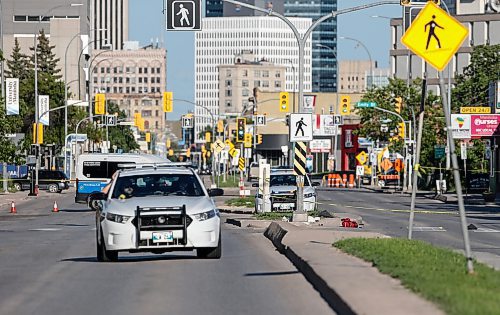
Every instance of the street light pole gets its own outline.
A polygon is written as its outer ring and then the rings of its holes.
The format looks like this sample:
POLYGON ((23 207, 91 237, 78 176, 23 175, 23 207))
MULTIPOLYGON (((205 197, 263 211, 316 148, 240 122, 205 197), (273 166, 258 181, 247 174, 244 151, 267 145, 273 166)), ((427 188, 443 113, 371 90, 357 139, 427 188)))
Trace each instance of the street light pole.
MULTIPOLYGON (((38 140, 39 108, 38 110, 39 103, 38 96, 38 55, 38 38, 41 28, 40 30, 42 20, 52 11, 58 8, 65 7, 69 4, 65 4, 52 7, 43 15, 39 17, 38 22, 37 28, 34 34, 34 83, 35 105, 35 123, 34 134, 35 144, 37 148, 36 153, 35 175, 35 179, 34 192, 30 192, 30 195, 38 196, 38 188, 39 180, 38 176, 40 165, 40 149, 39 151, 40 144, 38 140)), ((82 3, 71 3, 69 6, 72 7, 82 6, 82 3)))
POLYGON ((344 39, 354 41, 358 43, 361 47, 363 47, 365 51, 366 51, 369 58, 370 64, 370 76, 371 80, 369 85, 367 81, 367 88, 369 88, 372 86, 373 78, 373 61, 370 53, 368 49, 361 41, 354 38, 342 36, 341 35, 340 39, 344 39))

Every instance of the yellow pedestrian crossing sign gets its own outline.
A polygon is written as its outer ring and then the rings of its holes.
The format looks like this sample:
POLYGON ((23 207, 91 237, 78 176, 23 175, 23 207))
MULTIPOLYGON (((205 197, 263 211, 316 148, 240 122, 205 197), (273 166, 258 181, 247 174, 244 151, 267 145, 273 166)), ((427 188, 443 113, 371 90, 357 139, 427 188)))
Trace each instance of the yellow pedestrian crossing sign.
POLYGON ((431 1, 429 1, 412 23, 400 41, 417 55, 422 58, 438 70, 441 71, 445 68, 450 60, 457 51, 468 34, 468 29, 463 26, 459 21, 449 15, 438 6, 431 1))

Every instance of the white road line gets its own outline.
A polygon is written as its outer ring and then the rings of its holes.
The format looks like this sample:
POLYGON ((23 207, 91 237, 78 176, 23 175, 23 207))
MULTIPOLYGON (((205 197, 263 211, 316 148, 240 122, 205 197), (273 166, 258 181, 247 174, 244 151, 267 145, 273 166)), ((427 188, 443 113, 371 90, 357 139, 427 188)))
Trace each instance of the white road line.
POLYGON ((39 228, 35 229, 31 229, 28 231, 59 231, 62 229, 58 228, 39 228))
POLYGON ((497 230, 489 228, 478 228, 477 230, 473 230, 474 232, 483 233, 500 233, 500 230, 497 230))
POLYGON ((420 232, 445 232, 446 230, 442 227, 413 227, 413 231, 420 232))

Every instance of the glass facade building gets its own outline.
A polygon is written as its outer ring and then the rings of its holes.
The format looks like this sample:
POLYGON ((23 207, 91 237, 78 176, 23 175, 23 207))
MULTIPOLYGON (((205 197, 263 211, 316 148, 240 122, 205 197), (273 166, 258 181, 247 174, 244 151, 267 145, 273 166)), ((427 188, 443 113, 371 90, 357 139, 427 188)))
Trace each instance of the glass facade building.
MULTIPOLYGON (((336 56, 337 50, 337 18, 329 19, 318 26, 312 33, 312 92, 337 92, 337 60, 336 56), (330 48, 319 47, 318 44, 329 47, 330 48)), ((325 15, 337 10, 337 0, 324 0, 320 1, 314 0, 301 1, 291 0, 285 0, 284 9, 285 7, 285 16, 292 17, 305 17, 310 18, 314 21, 325 15)))

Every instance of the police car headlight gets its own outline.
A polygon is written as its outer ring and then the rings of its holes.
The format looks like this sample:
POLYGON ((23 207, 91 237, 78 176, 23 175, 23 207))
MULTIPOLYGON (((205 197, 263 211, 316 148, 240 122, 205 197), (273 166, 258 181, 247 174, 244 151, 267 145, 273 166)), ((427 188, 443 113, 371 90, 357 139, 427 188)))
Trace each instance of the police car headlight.
POLYGON ((314 193, 308 193, 304 195, 304 198, 309 198, 314 197, 317 195, 314 193))
POLYGON ((132 216, 127 216, 110 213, 108 212, 106 215, 106 219, 113 222, 125 224, 131 217, 132 216))
POLYGON ((219 216, 219 212, 217 209, 213 209, 208 211, 200 213, 194 215, 195 219, 199 221, 204 221, 212 218, 216 216, 219 216))

